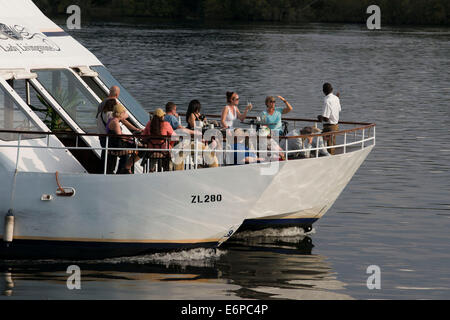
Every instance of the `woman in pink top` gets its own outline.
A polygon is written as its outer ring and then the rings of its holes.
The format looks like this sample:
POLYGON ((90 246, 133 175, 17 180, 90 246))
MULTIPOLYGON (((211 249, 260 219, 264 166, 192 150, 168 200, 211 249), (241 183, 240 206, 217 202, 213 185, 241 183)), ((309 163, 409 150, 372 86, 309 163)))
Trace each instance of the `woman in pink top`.
MULTIPOLYGON (((143 135, 162 136, 169 136, 176 135, 170 123, 164 120, 165 112, 160 108, 155 110, 152 120, 148 122, 143 132, 143 135)), ((148 148, 155 149, 168 149, 172 147, 173 143, 167 144, 168 140, 166 139, 145 139, 148 144, 148 148)))

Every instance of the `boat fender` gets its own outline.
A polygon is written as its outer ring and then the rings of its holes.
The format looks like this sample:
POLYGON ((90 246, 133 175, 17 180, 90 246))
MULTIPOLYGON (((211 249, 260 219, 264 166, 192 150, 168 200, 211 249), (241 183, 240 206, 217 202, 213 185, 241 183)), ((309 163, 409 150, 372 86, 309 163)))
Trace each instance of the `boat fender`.
POLYGON ((13 241, 14 225, 14 216, 11 208, 5 216, 4 231, 3 240, 8 243, 10 243, 13 241))

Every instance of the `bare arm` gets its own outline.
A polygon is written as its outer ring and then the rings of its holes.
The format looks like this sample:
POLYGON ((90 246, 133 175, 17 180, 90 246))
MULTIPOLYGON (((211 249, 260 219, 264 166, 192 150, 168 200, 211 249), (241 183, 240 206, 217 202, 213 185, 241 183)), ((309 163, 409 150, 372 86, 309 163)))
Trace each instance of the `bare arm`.
POLYGON ((138 128, 131 124, 128 120, 124 119, 122 119, 121 122, 131 131, 143 131, 142 129, 138 128))
POLYGON ((255 157, 247 156, 249 157, 245 157, 245 160, 244 158, 245 163, 254 163, 260 161, 260 162, 265 160, 263 159, 265 158, 255 157))
POLYGON ((190 129, 183 127, 185 126, 179 125, 176 129, 178 130, 179 129, 189 134, 193 134, 195 133, 194 130, 190 130, 190 129))
POLYGON ((192 113, 189 117, 188 121, 189 125, 193 128, 195 128, 195 115, 192 113))
POLYGON ((252 105, 250 104, 249 106, 248 104, 243 114, 241 114, 238 108, 236 108, 237 112, 237 117, 238 117, 240 121, 244 121, 246 118, 248 111, 250 111, 252 109, 252 105))
POLYGON ((222 127, 224 128, 228 128, 228 127, 225 122, 226 117, 228 113, 228 110, 229 108, 225 106, 222 111, 221 122, 222 127))
POLYGON ((293 108, 288 101, 281 96, 278 96, 278 98, 284 102, 286 106, 283 110, 282 113, 282 114, 286 114, 293 110, 293 108))
MULTIPOLYGON (((113 133, 118 135, 122 135, 122 131, 118 120, 111 120, 109 124, 109 128, 112 132, 113 133)), ((122 139, 124 139, 123 137, 122 139)))

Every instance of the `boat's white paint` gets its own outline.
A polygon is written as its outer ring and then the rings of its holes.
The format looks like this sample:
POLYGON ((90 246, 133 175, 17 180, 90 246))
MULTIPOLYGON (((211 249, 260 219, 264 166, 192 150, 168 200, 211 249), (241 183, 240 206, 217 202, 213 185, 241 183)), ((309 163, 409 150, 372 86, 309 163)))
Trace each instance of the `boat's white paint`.
MULTIPOLYGON (((17 158, 17 153, 19 152, 19 159, 17 169, 21 172, 54 172, 58 171, 70 173, 82 173, 86 171, 74 157, 68 151, 61 149, 47 149, 47 137, 36 139, 29 139, 21 141, 20 143, 22 147, 18 151, 17 147, 18 141, 2 142, 3 147, 0 147, 0 171, 5 171, 10 172, 15 170, 17 158), (5 145, 9 145, 11 147, 6 147, 5 145)), ((58 139, 52 138, 54 139, 50 139, 50 145, 64 148, 58 139)))
POLYGON ((263 211, 265 216, 269 216, 274 215, 273 218, 321 218, 332 205, 358 169, 372 148, 372 146, 359 151, 327 157, 311 158, 291 161, 280 163, 283 168, 273 179, 269 187, 265 189, 260 198, 250 213, 256 219, 263 211), (281 213, 291 213, 286 215, 281 213))
MULTIPOLYGON (((273 176, 259 174, 264 164, 258 164, 194 170, 130 175, 59 174, 62 187, 72 187, 77 191, 74 197, 57 197, 55 194, 57 187, 54 173, 18 172, 16 178, 15 193, 12 208, 16 218, 15 237, 33 239, 65 239, 117 241, 179 241, 203 241, 221 238, 228 228, 250 218, 266 218, 274 215, 278 218, 320 218, 334 202, 373 147, 337 156, 280 162, 279 171, 273 176), (222 202, 191 204, 192 195, 222 194, 222 202), (53 194, 54 201, 41 201, 42 194, 53 194)), ((0 179, 5 182, 0 193, 0 212, 8 212, 14 172, 0 172, 0 179)), ((0 231, 3 223, 0 218, 0 231)))
MULTIPOLYGON (((267 164, 254 164, 194 170, 128 175, 107 175, 87 174, 75 158, 65 150, 31 149, 21 147, 16 171, 17 148, 0 147, 0 212, 5 214, 12 208, 15 218, 14 239, 97 241, 112 242, 166 242, 189 243, 214 241, 221 242, 226 234, 233 231, 246 219, 271 219, 320 218, 332 205, 374 146, 370 146, 360 150, 328 157, 283 161, 271 166, 279 166, 273 175, 265 175, 267 164), (56 195, 57 185, 55 171, 59 171, 60 186, 75 188, 74 197, 61 197, 56 195), (219 195, 223 196, 221 202, 191 203, 192 196, 219 195)), ((39 83, 30 72, 34 69, 56 69, 82 67, 86 72, 88 66, 103 65, 96 57, 49 19, 29 0, 0 0, 0 23, 9 27, 23 29, 22 37, 10 38, 0 34, 0 84, 8 91, 24 113, 28 114, 40 130, 48 132, 48 128, 4 80, 11 78, 27 78, 47 99, 76 132, 84 133, 39 83), (46 46, 47 50, 39 50, 39 46, 46 46)), ((22 146, 45 146, 47 138, 21 141, 22 146)), ((92 147, 99 147, 98 138, 85 136, 85 141, 92 147)), ((50 136, 50 145, 63 146, 54 136, 50 136)), ((0 216, 0 234, 4 229, 4 219, 0 216)), ((2 141, 2 145, 16 145, 17 141, 7 142, 2 141)))
POLYGON ((0 40, 0 69, 24 69, 28 71, 35 68, 66 68, 79 66, 102 65, 100 61, 90 52, 79 43, 67 34, 64 36, 46 36, 44 33, 50 32, 59 33, 65 32, 61 28, 43 14, 35 5, 31 0, 0 0, 0 23, 12 27, 18 26, 18 29, 25 28, 23 31, 35 36, 29 40, 25 37, 20 40, 2 37, 0 40), (37 48, 42 46, 55 49, 53 51, 47 50, 23 50, 20 48, 37 48))

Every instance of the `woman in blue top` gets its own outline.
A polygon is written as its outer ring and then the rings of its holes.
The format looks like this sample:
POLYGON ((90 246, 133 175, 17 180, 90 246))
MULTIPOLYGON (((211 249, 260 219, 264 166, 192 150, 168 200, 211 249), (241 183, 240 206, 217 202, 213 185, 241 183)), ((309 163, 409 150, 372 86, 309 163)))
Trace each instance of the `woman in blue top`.
POLYGON ((280 135, 282 132, 282 121, 281 123, 282 114, 286 114, 293 110, 292 106, 287 101, 287 100, 280 96, 276 96, 285 103, 286 107, 284 108, 275 108, 276 101, 274 96, 268 96, 265 101, 266 107, 267 105, 267 110, 262 112, 261 115, 262 122, 268 125, 271 130, 278 130, 280 135))

